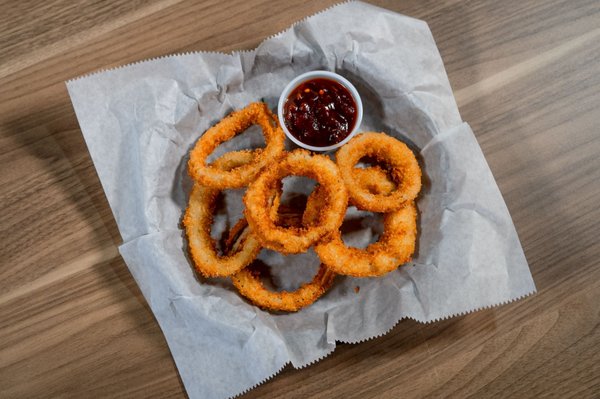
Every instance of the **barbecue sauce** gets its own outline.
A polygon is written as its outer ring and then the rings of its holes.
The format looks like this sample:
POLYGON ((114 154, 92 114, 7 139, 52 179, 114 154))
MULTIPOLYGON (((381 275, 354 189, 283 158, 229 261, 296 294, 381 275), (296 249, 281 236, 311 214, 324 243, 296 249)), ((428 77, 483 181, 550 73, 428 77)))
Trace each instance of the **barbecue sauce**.
POLYGON ((284 105, 284 121, 289 132, 300 141, 313 147, 324 147, 333 145, 342 141, 352 132, 357 120, 357 106, 350 92, 342 85, 334 80, 323 78, 316 78, 302 83, 291 92, 284 105))

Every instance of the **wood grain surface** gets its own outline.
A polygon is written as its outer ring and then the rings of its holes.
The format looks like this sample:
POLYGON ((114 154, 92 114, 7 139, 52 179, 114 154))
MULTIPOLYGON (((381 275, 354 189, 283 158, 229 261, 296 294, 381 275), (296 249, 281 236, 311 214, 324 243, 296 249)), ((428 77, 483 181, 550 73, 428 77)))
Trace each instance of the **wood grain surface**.
MULTIPOLYGON (((409 320, 400 322, 388 335, 356 345, 339 344, 335 352, 323 361, 298 371, 290 367, 243 398, 306 398, 521 397, 600 398, 600 1, 461 1, 379 1, 375 4, 427 21, 437 41, 464 120, 470 122, 512 214, 539 292, 521 301, 435 323, 423 325, 409 320)), ((86 73, 160 55, 195 50, 227 51, 252 48, 266 37, 334 3, 326 0, 295 2, 253 0, 215 1, 187 1, 171 0, 129 1, 1 0, 0 6, 0 398, 110 397, 185 397, 185 391, 161 331, 117 250, 121 240, 70 104, 64 81, 86 73)))

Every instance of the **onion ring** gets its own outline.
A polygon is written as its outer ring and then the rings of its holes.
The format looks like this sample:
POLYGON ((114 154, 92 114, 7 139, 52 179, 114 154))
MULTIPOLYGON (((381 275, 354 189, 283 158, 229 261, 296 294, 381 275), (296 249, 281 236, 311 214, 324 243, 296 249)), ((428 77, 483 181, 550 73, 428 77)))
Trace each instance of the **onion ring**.
POLYGON ((190 158, 188 164, 188 169, 192 178, 203 185, 218 189, 239 188, 246 186, 253 181, 265 166, 283 156, 284 150, 284 134, 275 117, 264 103, 251 103, 244 109, 233 112, 214 126, 208 129, 200 138, 190 153, 190 158), (266 144, 265 148, 259 152, 252 152, 253 158, 248 162, 230 170, 224 170, 213 164, 207 165, 207 157, 222 143, 241 133, 252 124, 257 124, 262 128, 266 144))
MULTIPOLYGON (((216 251, 214 241, 210 235, 210 230, 213 220, 213 214, 217 198, 221 190, 214 188, 206 187, 196 183, 192 189, 183 222, 188 240, 190 253, 196 270, 206 277, 229 276, 239 271, 253 261, 260 251, 261 246, 255 235, 248 229, 240 238, 239 250, 220 257, 216 251)), ((255 158, 252 151, 237 151, 227 153, 215 161, 214 165, 226 171, 246 164, 255 158)))
POLYGON ((339 274, 347 275, 355 277, 373 277, 383 275, 396 269, 401 265, 410 261, 415 248, 416 234, 416 208, 412 200, 400 210, 384 214, 384 232, 377 242, 370 245, 364 249, 348 247, 344 244, 339 231, 332 235, 330 241, 316 245, 315 250, 321 260, 330 269, 339 274))
POLYGON ((405 144, 383 133, 376 133, 370 132, 357 135, 337 151, 336 160, 351 200, 360 209, 376 212, 388 212, 401 209, 406 203, 415 199, 421 189, 421 171, 414 154, 405 144), (387 195, 381 194, 374 194, 366 187, 360 185, 356 178, 354 166, 365 156, 372 156, 379 162, 386 164, 393 181, 398 184, 397 188, 387 195))
MULTIPOLYGON (((416 223, 416 208, 413 201, 409 201, 404 207, 399 210, 384 214, 384 231, 378 241, 363 249, 349 247, 344 244, 339 229, 325 240, 315 245, 315 250, 322 262, 331 270, 339 274, 357 277, 372 277, 381 276, 394 270, 410 260, 415 248, 417 228, 416 223)), ((322 196, 321 187, 317 187, 308 200, 303 219, 304 224, 311 224, 316 217, 315 209, 321 208, 322 196)), ((379 173, 368 168, 363 172, 372 174, 372 180, 382 177, 379 173)))
MULTIPOLYGON (((330 270, 323 264, 320 265, 318 271, 311 281, 302 285, 301 287, 293 291, 285 291, 277 292, 268 290, 262 283, 258 272, 252 264, 232 276, 233 284, 242 296, 243 296, 259 307, 273 311, 281 311, 294 312, 313 303, 329 289, 333 283, 336 274, 330 270)), ((236 236, 240 236, 248 227, 246 219, 241 219, 231 230, 227 242, 228 246, 234 250, 237 242, 236 236)), ((286 215, 281 218, 283 223, 298 226, 301 222, 301 215, 292 216, 286 215)))
POLYGON ((347 206, 348 198, 347 191, 344 185, 337 167, 328 157, 321 155, 312 155, 306 150, 296 150, 289 153, 277 164, 270 168, 265 169, 249 187, 244 197, 244 202, 246 206, 245 215, 250 227, 264 247, 287 254, 304 252, 321 238, 330 232, 338 230, 343 220, 347 206), (275 221, 270 215, 269 199, 274 188, 288 175, 299 175, 308 177, 318 181, 323 190, 323 207, 318 218, 310 226, 288 227, 277 226, 275 221))

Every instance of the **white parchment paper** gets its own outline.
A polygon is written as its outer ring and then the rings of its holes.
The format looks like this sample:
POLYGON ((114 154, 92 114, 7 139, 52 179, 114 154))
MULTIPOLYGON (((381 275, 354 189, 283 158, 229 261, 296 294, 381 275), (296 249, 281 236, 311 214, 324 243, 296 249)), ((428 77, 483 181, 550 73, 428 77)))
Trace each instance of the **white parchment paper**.
MULTIPOLYGON (((357 342, 387 333, 402 317, 427 322, 511 301, 536 291, 511 218, 483 155, 469 126, 461 120, 441 59, 427 24, 420 21, 360 2, 350 2, 328 9, 263 42, 256 50, 231 54, 191 53, 150 60, 70 81, 67 85, 84 137, 124 241, 120 251, 162 328, 190 398, 226 398, 245 392, 276 373, 288 362, 301 368, 334 351, 336 341, 357 342), (240 297, 225 279, 205 280, 195 275, 189 262, 180 222, 191 184, 186 173, 187 154, 201 133, 232 110, 262 99, 274 108, 282 88, 296 75, 316 68, 336 71, 353 82, 361 94, 365 109, 362 130, 383 131, 408 143, 417 152, 424 174, 424 187, 418 202, 420 233, 414 262, 380 279, 358 279, 338 277, 331 291, 311 306, 295 314, 271 314, 254 307, 240 297)), ((285 288, 296 286, 316 269, 318 260, 313 252, 287 257, 264 250, 259 259, 274 268, 274 278, 285 288)), ((346 230, 345 240, 352 245, 363 246, 379 234, 375 215, 363 217, 346 230)), ((241 216, 241 189, 226 193, 214 231, 226 229, 241 216)), ((259 131, 244 134, 218 150, 261 145, 259 131)), ((302 179, 286 182, 287 196, 311 191, 302 179)))

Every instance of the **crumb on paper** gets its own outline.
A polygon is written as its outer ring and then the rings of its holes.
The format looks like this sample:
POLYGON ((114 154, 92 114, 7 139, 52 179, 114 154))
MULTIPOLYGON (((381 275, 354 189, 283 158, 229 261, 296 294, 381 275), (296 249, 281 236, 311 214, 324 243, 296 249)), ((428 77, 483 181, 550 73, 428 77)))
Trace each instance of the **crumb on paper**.
POLYGON ((357 293, 358 294, 360 290, 360 287, 359 286, 355 286, 354 290, 356 294, 357 293))

